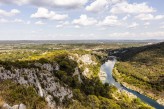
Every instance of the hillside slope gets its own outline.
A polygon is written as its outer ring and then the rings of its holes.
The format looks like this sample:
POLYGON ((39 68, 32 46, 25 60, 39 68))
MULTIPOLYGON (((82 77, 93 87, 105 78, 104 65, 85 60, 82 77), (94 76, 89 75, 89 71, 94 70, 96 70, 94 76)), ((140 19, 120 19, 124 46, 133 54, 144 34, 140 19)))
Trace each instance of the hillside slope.
POLYGON ((118 53, 113 54, 118 57, 120 61, 116 64, 116 67, 119 73, 114 72, 114 76, 123 84, 137 91, 155 99, 162 104, 164 104, 164 42, 156 44, 140 47, 133 48, 123 49, 119 51, 117 50, 118 53))
POLYGON ((27 53, 26 50, 24 55, 23 50, 21 53, 13 52, 12 57, 11 57, 11 52, 6 53, 1 53, 0 64, 0 108, 7 106, 7 109, 11 109, 11 106, 15 107, 22 103, 29 109, 54 109, 58 108, 63 109, 125 109, 138 109, 142 108, 147 109, 153 108, 144 103, 139 99, 135 96, 119 90, 112 86, 109 86, 109 84, 104 84, 99 80, 98 75, 100 68, 100 57, 102 56, 97 56, 97 53, 94 54, 91 52, 80 50, 55 50, 53 51, 37 53, 33 52, 27 53))

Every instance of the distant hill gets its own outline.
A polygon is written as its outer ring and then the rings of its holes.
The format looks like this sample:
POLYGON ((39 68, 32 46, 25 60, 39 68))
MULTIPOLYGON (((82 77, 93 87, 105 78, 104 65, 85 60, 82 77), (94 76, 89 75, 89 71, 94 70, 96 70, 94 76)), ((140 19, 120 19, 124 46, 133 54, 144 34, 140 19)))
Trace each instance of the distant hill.
POLYGON ((151 55, 153 51, 154 52, 153 55, 154 55, 156 54, 161 56, 164 57, 164 42, 159 42, 161 43, 152 44, 144 46, 138 47, 124 48, 111 51, 110 51, 109 55, 113 55, 119 57, 117 58, 121 58, 119 59, 123 61, 134 59, 132 58, 137 57, 137 55, 142 53, 149 52, 151 51, 151 55))
POLYGON ((114 40, 102 39, 99 39, 95 40, 2 40, 1 39, 0 44, 84 44, 82 43, 89 44, 97 44, 101 43, 100 44, 104 43, 104 44, 119 43, 127 43, 125 44, 130 43, 155 43, 163 41, 164 40, 157 40, 153 39, 147 40, 114 40))

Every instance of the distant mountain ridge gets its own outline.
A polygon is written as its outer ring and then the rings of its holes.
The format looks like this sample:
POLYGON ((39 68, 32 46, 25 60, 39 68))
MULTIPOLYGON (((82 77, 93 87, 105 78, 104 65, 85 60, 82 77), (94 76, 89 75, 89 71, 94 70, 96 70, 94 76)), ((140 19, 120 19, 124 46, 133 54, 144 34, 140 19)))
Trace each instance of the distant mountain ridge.
POLYGON ((145 40, 114 40, 102 39, 98 39, 96 40, 0 40, 0 43, 3 44, 24 44, 22 43, 26 44, 30 43, 35 44, 56 44, 54 43, 59 44, 78 44, 85 43, 89 44, 88 43, 92 44, 101 43, 107 43, 105 44, 110 43, 156 43, 164 41, 164 40, 157 40, 153 39, 145 40))
POLYGON ((158 49, 162 51, 160 52, 163 56, 164 54, 164 42, 159 42, 161 43, 149 44, 144 46, 138 47, 123 48, 121 49, 113 50, 109 52, 109 55, 113 55, 116 56, 122 60, 127 60, 133 57, 139 53, 149 50, 149 51, 152 50, 157 50, 158 49))

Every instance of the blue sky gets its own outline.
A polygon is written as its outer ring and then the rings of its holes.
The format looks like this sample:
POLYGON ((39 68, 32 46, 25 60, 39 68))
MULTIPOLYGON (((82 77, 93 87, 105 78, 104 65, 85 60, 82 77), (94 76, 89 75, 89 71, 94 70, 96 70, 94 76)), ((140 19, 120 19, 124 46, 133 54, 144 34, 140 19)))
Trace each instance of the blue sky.
POLYGON ((135 39, 139 40, 150 39, 164 39, 164 10, 163 3, 164 5, 164 0, 0 0, 0 40, 77 40, 86 39, 107 39, 111 40, 116 39, 122 39, 126 40, 128 39, 132 40, 135 39))

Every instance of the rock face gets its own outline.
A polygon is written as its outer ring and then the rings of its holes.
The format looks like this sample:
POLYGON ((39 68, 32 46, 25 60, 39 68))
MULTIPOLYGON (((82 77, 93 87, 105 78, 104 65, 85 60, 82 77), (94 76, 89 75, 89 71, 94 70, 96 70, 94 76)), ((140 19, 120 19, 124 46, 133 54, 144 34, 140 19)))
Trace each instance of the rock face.
POLYGON ((97 63, 93 61, 91 55, 89 54, 84 54, 86 55, 81 55, 83 56, 79 57, 78 61, 82 61, 84 64, 91 65, 91 64, 96 65, 97 63))
POLYGON ((81 78, 80 73, 78 67, 77 68, 76 66, 75 71, 73 75, 74 76, 76 76, 77 74, 79 82, 82 83, 83 82, 81 78))
POLYGON ((26 109, 26 106, 23 104, 15 105, 11 107, 11 106, 6 103, 4 105, 3 103, 2 109, 26 109))
MULTIPOLYGON (((36 62, 32 64, 33 66, 29 68, 25 68, 11 67, 11 69, 4 69, 6 68, 0 65, 0 80, 4 80, 11 79, 16 82, 23 85, 30 86, 34 86, 39 96, 44 98, 50 108, 51 109, 52 109, 61 108, 56 106, 59 101, 62 102, 67 99, 71 99, 73 96, 72 90, 65 84, 63 83, 56 77, 55 76, 56 71, 60 70, 60 66, 58 63, 54 62, 50 64, 51 63, 44 63, 44 64, 37 62, 36 62)), ((94 58, 92 55, 88 54, 83 55, 77 54, 73 54, 69 56, 69 59, 76 61, 78 64, 78 65, 75 69, 75 71, 72 76, 77 76, 80 83, 84 83, 83 82, 81 78, 82 75, 87 77, 92 74, 92 70, 91 72, 90 67, 91 66, 97 65, 97 62, 92 58, 94 58), (84 68, 84 71, 82 72, 79 71, 82 69, 84 68)), ((14 109, 17 109, 18 105, 16 105, 15 104, 14 109)), ((9 109, 11 108, 6 108, 9 109)))
POLYGON ((98 63, 94 60, 92 55, 90 54, 81 55, 77 54, 72 54, 72 56, 69 56, 69 59, 71 59, 77 62, 79 67, 79 68, 83 69, 82 75, 89 78, 93 73, 90 69, 90 66, 96 66, 97 64, 98 63))
MULTIPOLYGON (((40 96, 45 98, 45 99, 48 103, 49 107, 54 108, 56 107, 56 102, 54 101, 54 97, 59 98, 59 99, 61 102, 63 101, 65 97, 70 98, 72 98, 73 95, 71 90, 67 86, 63 84, 61 85, 59 82, 58 78, 55 77, 53 73, 54 70, 59 70, 60 67, 59 66, 57 63, 52 64, 46 63, 48 64, 35 63, 35 66, 39 68, 13 68, 10 70, 8 70, 2 67, 0 67, 0 80, 2 80, 11 79, 20 84, 27 85, 33 85, 38 92, 38 93, 40 96)), ((19 109, 22 107, 21 109, 25 109, 25 106, 21 104, 19 107, 19 109)), ((16 106, 13 108, 10 109, 17 109, 16 106)), ((9 109, 11 108, 6 108, 9 109)))

